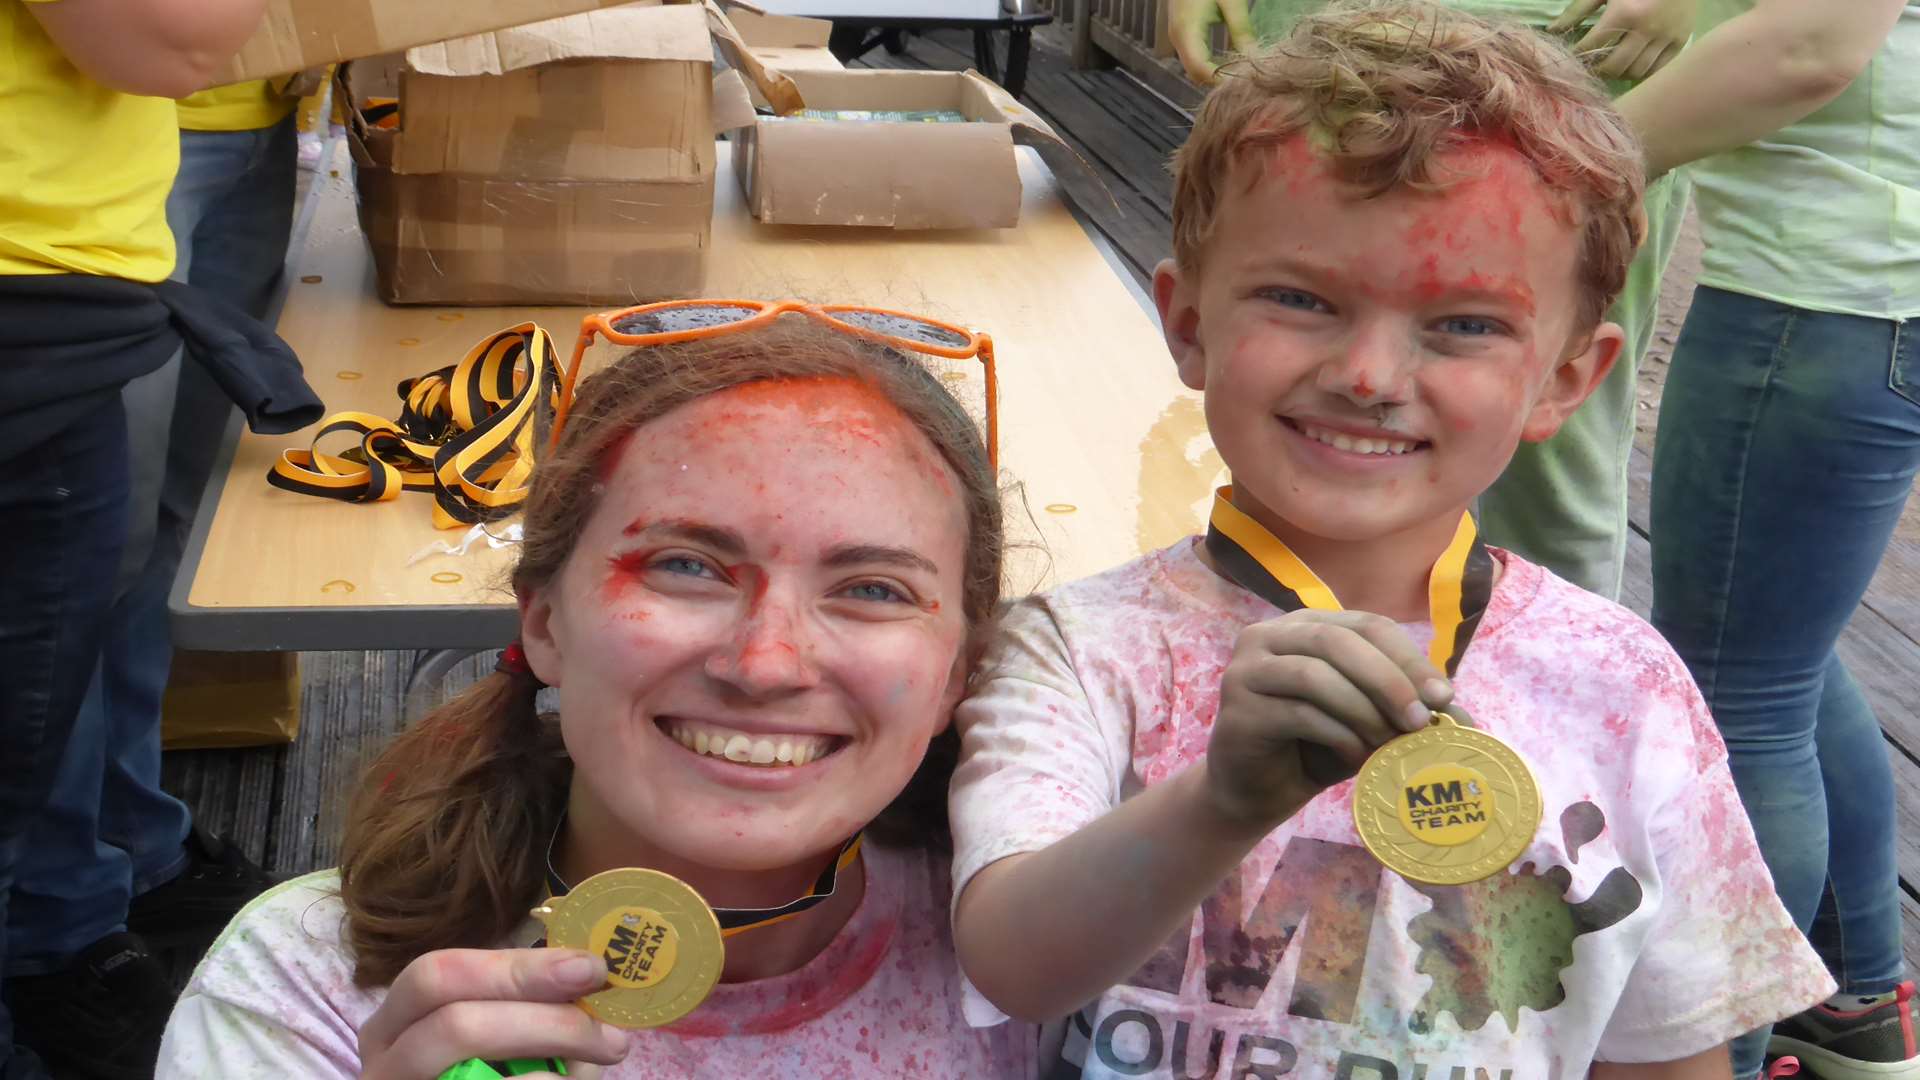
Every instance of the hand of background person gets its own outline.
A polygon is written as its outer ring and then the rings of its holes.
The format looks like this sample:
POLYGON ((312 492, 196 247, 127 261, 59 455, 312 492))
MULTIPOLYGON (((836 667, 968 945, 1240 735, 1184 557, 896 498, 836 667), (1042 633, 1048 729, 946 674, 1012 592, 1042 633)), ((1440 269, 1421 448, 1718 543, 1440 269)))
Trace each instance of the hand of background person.
POLYGON ((1225 22, 1232 49, 1239 52, 1250 52, 1257 43, 1249 12, 1249 0, 1169 0, 1168 25, 1174 48, 1189 78, 1203 86, 1214 82, 1218 66, 1211 50, 1212 27, 1225 22))
POLYGON ((625 1032, 594 1019, 574 1004, 575 1000, 606 985, 604 962, 582 950, 545 949, 439 950, 415 959, 395 980, 384 1001, 359 1032, 362 1080, 434 1080, 449 1068, 471 1058, 494 1060, 556 1057, 568 1061, 569 1077, 596 1080, 599 1066, 615 1064, 625 1057, 630 1040, 625 1032))
POLYGON ((1548 27, 1550 33, 1565 34, 1575 29, 1598 10, 1601 14, 1590 30, 1573 45, 1574 52, 1587 61, 1594 73, 1602 77, 1638 80, 1646 78, 1677 56, 1687 43, 1694 29, 1697 0, 1573 0, 1548 27))
POLYGON ((1359 767, 1374 749, 1398 735, 1426 728, 1431 720, 1430 709, 1446 705, 1453 693, 1443 674, 1403 630, 1388 618, 1361 612, 1304 609, 1242 630, 1223 676, 1219 710, 1211 734, 1206 763, 1209 793, 1216 808, 1238 822, 1278 824, 1326 787, 1359 767), (1333 776, 1311 759, 1331 751, 1343 767, 1333 776))

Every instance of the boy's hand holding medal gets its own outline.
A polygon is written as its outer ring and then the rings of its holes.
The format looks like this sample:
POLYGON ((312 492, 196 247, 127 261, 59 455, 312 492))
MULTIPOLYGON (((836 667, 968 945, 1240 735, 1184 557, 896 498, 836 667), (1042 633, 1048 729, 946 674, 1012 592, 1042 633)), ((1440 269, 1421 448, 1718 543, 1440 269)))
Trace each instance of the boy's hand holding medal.
POLYGON ((1207 756, 1208 786, 1216 806, 1233 819, 1277 825, 1325 788, 1352 776, 1374 751, 1396 737, 1428 728, 1432 709, 1446 705, 1453 693, 1445 678, 1407 634, 1391 620, 1364 612, 1303 609, 1243 629, 1222 680, 1221 701, 1207 756))

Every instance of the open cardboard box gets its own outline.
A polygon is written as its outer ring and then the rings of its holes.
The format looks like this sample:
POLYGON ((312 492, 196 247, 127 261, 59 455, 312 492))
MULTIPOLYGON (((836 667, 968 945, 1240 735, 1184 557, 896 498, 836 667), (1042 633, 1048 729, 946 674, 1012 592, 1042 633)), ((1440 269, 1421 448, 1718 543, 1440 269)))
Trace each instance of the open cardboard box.
POLYGON ((411 49, 401 61, 348 64, 340 77, 343 93, 356 105, 373 94, 399 97, 399 123, 393 130, 371 126, 357 112, 351 130, 360 222, 373 254, 380 296, 391 303, 612 305, 694 294, 702 288, 711 225, 717 125, 743 122, 752 115, 737 77, 729 72, 716 98, 707 15, 700 6, 678 5, 598 11, 411 49))
POLYGON ((630 2, 624 0, 367 0, 268 0, 260 25, 216 81, 216 85, 285 75, 335 62, 397 52, 417 45, 630 2))
POLYGON ((997 85, 973 72, 792 70, 789 74, 811 110, 959 111, 969 123, 937 123, 809 119, 763 116, 733 137, 736 172, 754 216, 766 224, 864 226, 918 229, 1006 228, 1018 224, 1022 193, 1014 146, 1035 145, 1053 168, 1088 168, 1045 123, 997 85))

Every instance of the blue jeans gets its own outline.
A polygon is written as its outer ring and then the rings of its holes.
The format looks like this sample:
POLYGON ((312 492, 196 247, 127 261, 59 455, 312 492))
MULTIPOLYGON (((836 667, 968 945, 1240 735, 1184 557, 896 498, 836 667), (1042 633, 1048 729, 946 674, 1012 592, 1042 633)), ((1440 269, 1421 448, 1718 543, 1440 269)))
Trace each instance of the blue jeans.
MULTIPOLYGON (((73 953, 123 926, 130 898, 174 878, 185 867, 189 810, 160 788, 160 710, 172 660, 166 603, 196 509, 234 407, 199 364, 177 356, 163 368, 128 384, 123 393, 132 466, 127 541, 100 658, 35 832, 35 844, 21 859, 6 927, 9 971, 20 974, 59 970, 73 953)), ((297 144, 292 116, 272 128, 238 132, 182 131, 181 164, 166 210, 179 249, 175 276, 262 316, 284 262, 292 222, 297 144)))
MULTIPOLYGON (((112 576, 101 571, 119 561, 125 533, 128 472, 123 407, 118 397, 109 397, 92 413, 28 452, 0 464, 0 521, 6 521, 7 553, 0 561, 0 685, 0 759, 8 773, 0 786, 0 926, 11 917, 9 903, 20 864, 30 851, 26 842, 50 793, 55 768, 69 742, 79 707, 97 656, 112 600, 112 576)), ((14 1057, 11 1021, 0 1007, 0 1074, 14 1057)), ((0 950, 0 975, 19 974, 4 951, 0 950)))
MULTIPOLYGON (((1920 325, 1811 311, 1701 286, 1676 347, 1659 417, 1652 495, 1653 622, 1689 666, 1727 742, 1731 768, 1780 898, 1848 993, 1878 994, 1895 988, 1903 974, 1892 777, 1886 744, 1867 700, 1834 651, 1836 642, 1865 593, 1920 470, 1920 325)), ((1734 1075, 1750 1076, 1760 1063, 1765 1031, 1735 1041, 1734 1075)))

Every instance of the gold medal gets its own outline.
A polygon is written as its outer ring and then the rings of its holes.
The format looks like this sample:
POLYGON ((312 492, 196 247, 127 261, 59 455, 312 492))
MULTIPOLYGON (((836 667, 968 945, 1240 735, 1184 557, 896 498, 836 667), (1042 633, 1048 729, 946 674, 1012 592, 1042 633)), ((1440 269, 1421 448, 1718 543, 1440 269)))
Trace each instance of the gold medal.
POLYGON ((659 871, 628 868, 601 872, 531 912, 546 925, 549 946, 584 950, 604 959, 608 972, 608 987, 580 999, 581 1008, 604 1022, 629 1030, 661 1026, 688 1014, 707 998, 720 977, 725 953, 719 920, 697 892, 679 879, 659 871))
POLYGON ((1458 885, 1483 879, 1508 867, 1529 846, 1543 813, 1539 788, 1524 759, 1500 739, 1460 723, 1454 717, 1437 711, 1430 728, 1397 737, 1374 751, 1355 777, 1352 798, 1355 826, 1364 845, 1385 866, 1411 881, 1436 885, 1458 885))

